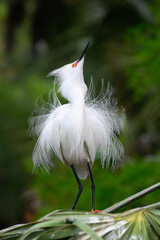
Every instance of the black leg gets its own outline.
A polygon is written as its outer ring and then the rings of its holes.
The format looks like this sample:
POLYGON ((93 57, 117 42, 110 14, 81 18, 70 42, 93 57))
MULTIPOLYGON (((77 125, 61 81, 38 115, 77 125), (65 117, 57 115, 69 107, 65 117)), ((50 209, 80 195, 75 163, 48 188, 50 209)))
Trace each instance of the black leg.
POLYGON ((81 183, 76 171, 74 166, 72 163, 71 167, 76 178, 79 188, 79 190, 75 200, 72 206, 72 211, 74 209, 81 194, 83 189, 82 183, 81 183))
POLYGON ((95 210, 95 184, 94 183, 92 174, 91 169, 90 163, 88 161, 88 166, 91 179, 92 184, 91 188, 92 190, 92 210, 95 210))

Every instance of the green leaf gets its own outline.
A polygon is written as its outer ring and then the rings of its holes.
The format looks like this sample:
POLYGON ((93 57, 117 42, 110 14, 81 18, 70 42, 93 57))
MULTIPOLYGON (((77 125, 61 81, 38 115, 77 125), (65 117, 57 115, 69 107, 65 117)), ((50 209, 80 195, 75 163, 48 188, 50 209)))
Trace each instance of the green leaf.
POLYGON ((14 240, 37 240, 60 239, 64 239, 69 238, 73 240, 87 238, 95 240, 99 239, 112 240, 130 240, 134 239, 141 240, 158 240, 160 237, 160 211, 156 209, 142 208, 137 208, 122 213, 110 214, 94 214, 86 212, 78 211, 72 211, 64 210, 54 212, 47 215, 35 222, 28 224, 17 225, 0 231, 0 239, 5 240, 9 239, 14 240))
POLYGON ((48 230, 41 234, 38 238, 38 240, 42 240, 55 239, 62 239, 66 238, 79 234, 81 232, 83 232, 79 228, 73 225, 65 225, 67 226, 60 227, 56 229, 54 228, 53 230, 53 228, 48 230))
POLYGON ((74 224, 84 231, 86 234, 90 235, 90 237, 94 240, 102 240, 102 238, 97 235, 90 227, 81 221, 77 219, 76 218, 73 222, 73 224, 74 224))

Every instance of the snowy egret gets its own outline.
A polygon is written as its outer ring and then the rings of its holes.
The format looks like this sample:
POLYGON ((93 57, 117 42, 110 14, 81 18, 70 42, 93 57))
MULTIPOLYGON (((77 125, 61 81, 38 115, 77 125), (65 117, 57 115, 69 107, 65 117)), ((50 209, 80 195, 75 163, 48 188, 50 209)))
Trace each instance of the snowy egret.
POLYGON ((123 147, 117 137, 123 128, 123 116, 119 114, 116 101, 112 98, 112 89, 108 86, 105 92, 102 90, 98 98, 93 98, 93 84, 91 83, 87 94, 87 87, 84 81, 83 72, 83 68, 84 58, 90 42, 89 41, 79 59, 72 63, 66 65, 49 73, 49 76, 55 76, 59 87, 59 91, 64 98, 68 100, 67 104, 61 104, 56 94, 56 88, 54 88, 53 100, 48 103, 49 108, 42 107, 37 111, 37 115, 30 119, 31 131, 39 137, 33 152, 33 161, 35 166, 49 168, 53 166, 52 155, 53 153, 67 166, 72 169, 79 187, 78 193, 72 207, 74 209, 83 189, 80 179, 86 179, 87 175, 90 175, 92 186, 91 184, 92 194, 92 212, 94 212, 95 192, 95 187, 91 170, 93 164, 95 159, 96 153, 99 153, 99 157, 103 167, 106 161, 108 166, 111 159, 113 165, 116 161, 120 160, 123 154, 123 147))

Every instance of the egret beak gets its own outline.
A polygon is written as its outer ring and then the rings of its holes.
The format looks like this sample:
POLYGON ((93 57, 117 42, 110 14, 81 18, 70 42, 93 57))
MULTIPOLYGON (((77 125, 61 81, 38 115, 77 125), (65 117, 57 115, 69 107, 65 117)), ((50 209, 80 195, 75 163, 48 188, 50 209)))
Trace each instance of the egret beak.
POLYGON ((85 54, 90 44, 91 40, 90 39, 86 46, 82 54, 78 60, 78 62, 81 61, 85 54))
POLYGON ((75 61, 72 65, 72 66, 74 69, 83 58, 84 57, 87 50, 90 44, 91 40, 90 39, 86 46, 82 54, 79 59, 75 61))

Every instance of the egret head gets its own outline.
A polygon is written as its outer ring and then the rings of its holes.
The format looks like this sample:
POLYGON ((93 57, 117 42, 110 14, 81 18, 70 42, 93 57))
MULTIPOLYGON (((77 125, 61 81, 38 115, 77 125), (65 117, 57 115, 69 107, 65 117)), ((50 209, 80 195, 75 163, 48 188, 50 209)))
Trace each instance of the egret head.
POLYGON ((78 89, 82 92, 85 97, 87 89, 87 88, 84 82, 83 73, 83 69, 84 57, 91 41, 89 41, 86 46, 84 50, 79 59, 72 63, 65 65, 62 67, 51 72, 50 72, 48 76, 55 76, 58 81, 60 85, 60 87, 59 89, 63 96, 69 100, 71 100, 72 96, 75 95, 78 89))

